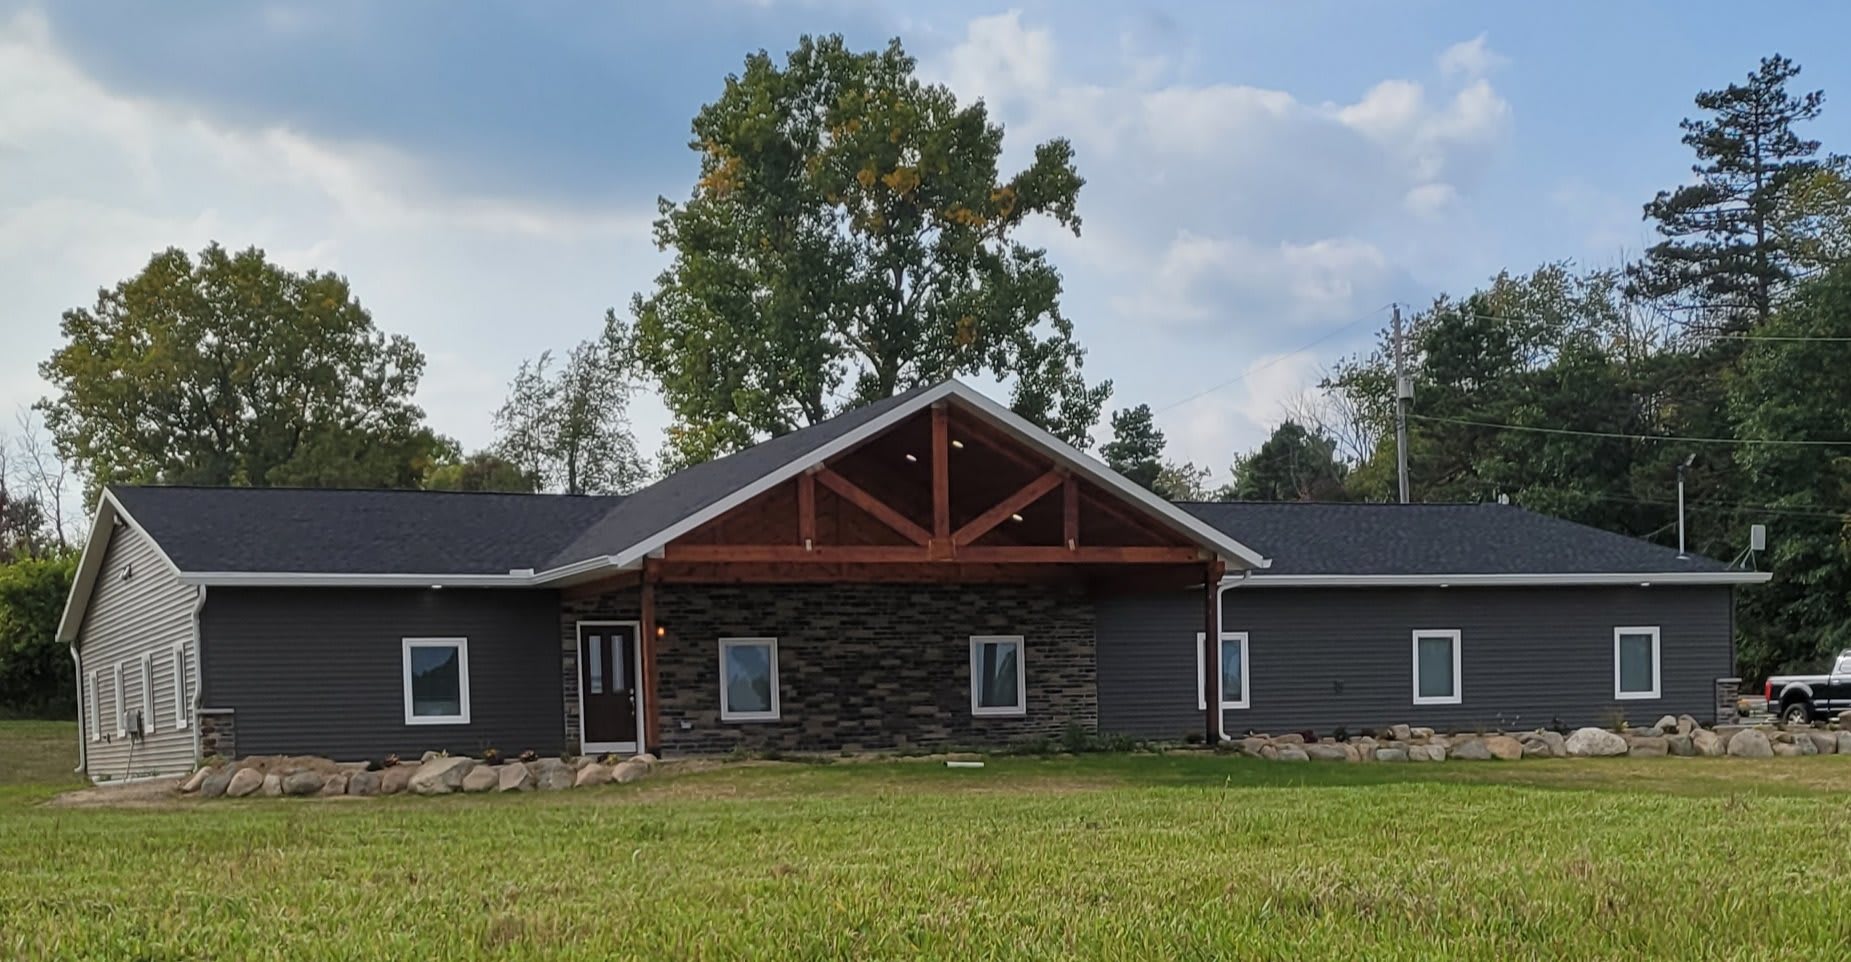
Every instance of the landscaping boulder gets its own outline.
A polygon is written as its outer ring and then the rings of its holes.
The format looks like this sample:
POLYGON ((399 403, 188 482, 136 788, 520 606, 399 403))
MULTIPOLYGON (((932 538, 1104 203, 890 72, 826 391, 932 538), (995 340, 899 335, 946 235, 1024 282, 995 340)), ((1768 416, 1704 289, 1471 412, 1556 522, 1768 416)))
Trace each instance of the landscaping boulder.
POLYGON ((1435 736, 1435 730, 1430 727, 1413 727, 1409 729, 1409 738, 1417 740, 1422 739, 1433 739, 1435 736))
POLYGON ((1530 745, 1534 742, 1539 742, 1543 746, 1544 752, 1548 757, 1566 757, 1567 753, 1565 736, 1555 731, 1543 729, 1528 734, 1522 737, 1528 755, 1530 745))
POLYGON ((612 769, 608 766, 594 762, 579 770, 573 783, 574 787, 588 787, 602 785, 609 783, 612 775, 612 769))
POLYGON ((206 779, 216 770, 213 766, 202 766, 179 786, 179 791, 188 794, 198 792, 206 779))
POLYGON ((1636 757, 1665 757, 1668 753, 1668 747, 1667 738, 1660 736, 1628 736, 1626 740, 1629 754, 1636 757))
POLYGON ((1492 759, 1493 755, 1483 739, 1474 737, 1463 739, 1450 747, 1450 757, 1460 760, 1477 761, 1483 761, 1492 759))
POLYGON ((411 776, 408 785, 409 791, 421 795, 438 795, 451 793, 461 790, 463 780, 478 764, 471 758, 446 756, 433 758, 421 764, 411 776))
POLYGON ((1236 744, 1240 753, 1250 757, 1261 757, 1263 749, 1270 745, 1270 741, 1264 737, 1248 737, 1240 739, 1236 744))
POLYGON ((1784 757, 1798 757, 1804 753, 1799 745, 1792 742, 1773 742, 1770 747, 1775 756, 1784 757))
POLYGON ((1411 736, 1411 731, 1410 726, 1403 724, 1398 724, 1390 727, 1389 732, 1392 740, 1405 742, 1409 740, 1411 736))
POLYGON ((1658 719, 1652 727, 1658 733, 1668 733, 1677 730, 1678 721, 1676 717, 1668 714, 1658 719))
POLYGON ((1712 731, 1699 729, 1690 734, 1690 740, 1697 755, 1708 757, 1722 756, 1726 749, 1726 743, 1723 737, 1712 731))
POLYGON ((1687 714, 1682 714, 1678 716, 1676 726, 1678 734, 1685 735, 1690 735, 1701 727, 1699 722, 1692 716, 1687 714))
POLYGON ((1299 733, 1287 733, 1270 738, 1271 742, 1277 746, 1292 745, 1302 745, 1306 742, 1303 735, 1299 733))
POLYGON ((1346 761, 1349 757, 1341 745, 1330 743, 1319 743, 1305 746, 1303 750, 1309 759, 1317 761, 1346 761))
POLYGON ((1524 746, 1515 738, 1500 734, 1485 737, 1484 742, 1493 757, 1500 760, 1518 760, 1524 755, 1524 746))
POLYGON ((1627 754, 1628 745, 1624 737, 1613 732, 1593 727, 1583 727, 1575 731, 1565 739, 1565 748, 1569 756, 1577 757, 1607 757, 1627 754))
POLYGON ((473 793, 494 790, 499 784, 499 773, 492 767, 485 765, 479 765, 471 770, 462 780, 461 789, 465 792, 473 793))
POLYGON ((339 772, 325 777, 318 794, 329 797, 345 795, 351 775, 346 772, 339 772))
POLYGON ((217 798, 225 795, 230 782, 235 775, 235 771, 229 766, 221 766, 210 773, 202 782, 200 788, 200 795, 204 798, 217 798))
POLYGON ((1309 761, 1309 757, 1304 748, 1296 744, 1290 744, 1281 747, 1278 751, 1277 760, 1283 762, 1302 762, 1309 761))
POLYGON ((650 770, 649 766, 633 759, 621 763, 614 768, 612 774, 612 780, 621 784, 627 784, 640 780, 649 774, 650 770))
POLYGON ((256 769, 240 769, 235 772, 224 790, 224 795, 231 797, 246 797, 258 791, 263 785, 264 775, 256 769))
POLYGON ((303 796, 315 794, 321 791, 325 783, 325 776, 319 773, 307 770, 294 772, 279 778, 279 788, 281 794, 292 796, 303 796))
POLYGON ((354 796, 367 797, 377 795, 381 793, 382 774, 377 771, 363 771, 351 773, 347 779, 346 793, 354 796))
POLYGON ((1837 750, 1837 754, 1851 755, 1851 731, 1836 732, 1837 750))
POLYGON ((539 790, 561 790, 573 787, 575 779, 575 771, 571 766, 557 758, 544 758, 526 764, 539 790))
POLYGON ((652 771, 658 760, 652 753, 644 752, 635 755, 629 760, 643 765, 652 771))
POLYGON ((1670 755, 1684 757, 1696 756, 1697 751, 1691 734, 1672 733, 1665 738, 1667 748, 1670 755))
POLYGON ((1808 737, 1815 747, 1815 755, 1836 754, 1838 749, 1837 733, 1827 732, 1809 732, 1808 737))
POLYGON ((1408 750, 1410 761, 1417 761, 1437 762, 1446 760, 1448 753, 1448 747, 1435 744, 1417 745, 1411 746, 1408 750))
POLYGON ((1377 762, 1405 762, 1409 760, 1409 752, 1402 748, 1375 748, 1374 757, 1377 762))
POLYGON ((1757 730, 1749 729, 1736 732, 1728 739, 1727 754, 1731 756, 1761 758, 1772 757, 1774 753, 1771 743, 1765 734, 1757 730))
POLYGON ((275 772, 263 776, 260 791, 262 795, 269 797, 281 797, 283 793, 283 777, 275 772))
POLYGON ((1836 718, 1836 723, 1840 726, 1851 726, 1851 710, 1847 710, 1838 714, 1836 718))
POLYGON ((413 766, 401 764, 386 768, 382 771, 379 789, 381 794, 388 795, 396 794, 406 791, 415 770, 413 766))
POLYGON ((498 781, 497 789, 503 792, 532 790, 536 787, 534 778, 530 770, 526 765, 517 762, 501 766, 497 769, 498 781))

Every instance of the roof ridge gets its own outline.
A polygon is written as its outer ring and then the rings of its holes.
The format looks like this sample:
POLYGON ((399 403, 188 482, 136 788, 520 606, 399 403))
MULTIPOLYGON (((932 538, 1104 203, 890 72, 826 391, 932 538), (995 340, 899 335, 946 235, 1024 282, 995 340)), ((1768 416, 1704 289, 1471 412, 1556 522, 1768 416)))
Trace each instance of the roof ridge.
POLYGON ((237 485, 113 483, 105 486, 113 490, 183 490, 225 492, 349 493, 376 494, 494 496, 525 498, 584 499, 624 499, 627 494, 485 491, 473 491, 417 488, 376 488, 341 486, 237 485))

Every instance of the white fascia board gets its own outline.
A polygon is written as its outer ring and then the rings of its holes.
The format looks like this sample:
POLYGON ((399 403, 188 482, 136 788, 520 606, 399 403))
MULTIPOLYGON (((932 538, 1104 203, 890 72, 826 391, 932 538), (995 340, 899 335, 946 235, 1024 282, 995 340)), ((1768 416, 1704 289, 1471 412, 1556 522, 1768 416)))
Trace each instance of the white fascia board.
POLYGON ((388 573, 305 572, 183 572, 178 578, 184 584, 220 587, 533 587, 537 584, 534 576, 524 574, 388 573))
POLYGON ((90 597, 94 590, 115 524, 119 519, 147 540, 169 571, 176 575, 183 574, 155 538, 130 515, 107 486, 99 497, 92 523, 55 637, 59 643, 75 644, 90 597))
POLYGON ((1612 572, 1578 573, 1369 575, 1278 575, 1254 574, 1244 578, 1234 577, 1225 578, 1222 586, 1273 587, 1425 587, 1576 586, 1729 585, 1765 583, 1771 579, 1771 572, 1708 571, 1699 572, 1622 573, 1612 572))

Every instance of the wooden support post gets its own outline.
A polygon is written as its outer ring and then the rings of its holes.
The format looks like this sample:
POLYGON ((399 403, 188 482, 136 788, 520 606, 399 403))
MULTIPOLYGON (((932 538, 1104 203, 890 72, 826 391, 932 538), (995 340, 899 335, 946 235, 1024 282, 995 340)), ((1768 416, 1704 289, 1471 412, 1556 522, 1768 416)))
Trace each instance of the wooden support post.
POLYGON ((1220 633, 1220 582, 1224 571, 1223 562, 1217 560, 1205 566, 1204 605, 1204 648, 1203 652, 1206 743, 1211 748, 1219 744, 1223 721, 1221 683, 1222 677, 1220 633))
POLYGON ((655 599, 656 587, 660 574, 653 559, 644 558, 642 583, 640 589, 639 643, 642 656, 642 669, 641 674, 644 728, 640 735, 639 750, 661 753, 660 732, 660 704, 658 694, 657 665, 658 629, 655 599))
POLYGON ((799 540, 807 551, 813 549, 816 536, 815 497, 814 476, 812 472, 806 471, 798 476, 798 518, 799 540))
POLYGON ((949 498, 949 438, 948 415, 945 405, 941 402, 932 406, 932 452, 933 539, 942 542, 951 536, 949 498))
POLYGON ((1069 475, 1063 481, 1063 536, 1064 546, 1070 551, 1076 550, 1079 542, 1079 499, 1078 482, 1069 475))

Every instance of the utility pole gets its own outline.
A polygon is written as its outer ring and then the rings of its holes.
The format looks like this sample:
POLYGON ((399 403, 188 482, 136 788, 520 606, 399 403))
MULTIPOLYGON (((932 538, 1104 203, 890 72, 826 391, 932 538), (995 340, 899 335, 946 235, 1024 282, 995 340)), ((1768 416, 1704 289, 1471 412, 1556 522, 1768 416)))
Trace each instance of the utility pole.
POLYGON ((1687 470, 1694 462, 1695 456, 1693 453, 1677 465, 1677 517, 1678 539, 1678 558, 1683 559, 1688 557, 1686 548, 1685 501, 1685 483, 1687 470))
POLYGON ((1401 312, 1398 303, 1392 306, 1392 346, 1394 359, 1396 390, 1396 448, 1400 503, 1409 503, 1409 491, 1407 417, 1407 406, 1413 395, 1411 380, 1404 373, 1404 359, 1401 312))

